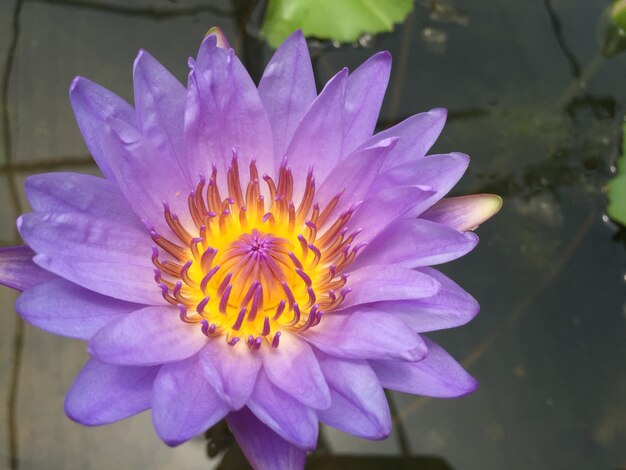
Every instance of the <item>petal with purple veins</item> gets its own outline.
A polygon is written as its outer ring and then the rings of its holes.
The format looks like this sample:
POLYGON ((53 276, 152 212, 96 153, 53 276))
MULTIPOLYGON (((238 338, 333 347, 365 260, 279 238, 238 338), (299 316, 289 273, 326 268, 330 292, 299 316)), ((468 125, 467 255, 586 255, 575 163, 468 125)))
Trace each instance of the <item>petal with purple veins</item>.
POLYGON ((33 260, 35 253, 29 246, 14 246, 10 247, 0 248, 0 284, 19 291, 23 291, 56 278, 57 276, 37 265, 33 260))
POLYGON ((249 409, 245 408, 239 411, 230 413, 227 418, 227 422, 238 443, 249 462, 255 469, 290 470, 303 468, 306 457, 306 451, 293 445, 285 440, 260 421, 249 409))
POLYGON ((392 426, 390 412, 384 391, 375 373, 366 361, 339 359, 322 354, 319 359, 322 370, 330 386, 332 403, 329 409, 318 411, 318 418, 324 423, 343 431, 365 439, 384 439, 390 434, 392 426))
POLYGON ((137 229, 144 229, 139 217, 135 214, 115 183, 106 179, 90 175, 66 172, 49 173, 32 175, 26 178, 24 186, 26 195, 33 210, 38 212, 61 213, 76 212, 122 223, 137 229))
POLYGON ((194 356, 184 361, 168 364, 162 366, 154 382, 152 405, 152 418, 155 430, 161 439, 170 446, 176 446, 194 437, 214 425, 228 414, 229 408, 209 384, 201 369, 198 357, 194 356))
MULTIPOLYGON (((409 186, 427 187, 436 192, 429 201, 429 207, 442 198, 460 179, 469 165, 469 157, 461 153, 455 152, 447 154, 431 155, 382 171, 372 187, 372 191, 380 191, 390 187, 409 186)), ((417 216, 428 207, 416 207, 408 212, 412 215, 417 216)))
POLYGON ((389 359, 420 360, 426 353, 426 348, 419 336, 412 331, 400 320, 391 315, 381 314, 381 312, 355 308, 348 310, 344 313, 332 313, 324 316, 319 327, 310 329, 300 334, 304 339, 320 350, 337 357, 351 359, 389 359))
POLYGON ((217 338, 208 343, 199 355, 201 366, 208 380, 218 394, 231 408, 236 410, 242 408, 247 402, 254 388, 257 376, 262 364, 258 351, 249 350, 241 345, 233 347, 227 345, 224 338, 217 338))
POLYGON ((273 135, 276 167, 281 162, 287 147, 296 129, 310 105, 317 95, 315 82, 307 43, 301 31, 294 31, 277 50, 265 69, 258 88, 261 99, 270 119, 273 135))
POLYGON ((388 300, 403 300, 429 297, 436 294, 440 286, 439 282, 424 273, 392 265, 370 265, 350 272, 347 285, 350 290, 341 305, 342 309, 357 305, 388 300))
POLYGON ((196 354, 207 344, 208 339, 202 333, 198 325, 186 323, 180 320, 178 310, 170 305, 161 307, 146 307, 126 315, 108 324, 97 332, 91 339, 89 343, 89 350, 91 355, 105 362, 124 365, 152 365, 180 361, 196 354))
POLYGON ((322 182, 341 159, 343 142, 344 106, 347 81, 347 69, 343 69, 330 80, 319 95, 313 102, 302 119, 286 149, 286 156, 288 165, 292 170, 296 187, 296 193, 304 188, 299 186, 304 182, 309 169, 313 167, 315 178, 322 182))
POLYGON ((183 131, 186 89, 171 73, 146 51, 141 50, 136 58, 133 69, 133 79, 137 126, 141 133, 154 145, 161 155, 165 155, 169 161, 179 163, 184 161, 185 144, 183 131))
POLYGON ((379 311, 381 315, 392 315, 402 320, 405 324, 418 333, 451 328, 465 324, 474 318, 479 311, 479 305, 477 301, 449 278, 432 268, 422 268, 418 270, 437 280, 441 286, 439 290, 434 296, 421 299, 398 301, 381 302, 372 304, 368 306, 379 311))
POLYGON ((419 362, 393 361, 370 361, 371 366, 376 373, 383 387, 393 390, 408 393, 443 398, 452 398, 466 395, 474 391, 477 386, 477 381, 472 377, 442 348, 431 340, 424 338, 428 348, 428 355, 419 362))
POLYGON ((140 309, 141 305, 122 301, 95 293, 61 278, 57 278, 28 289, 19 297, 16 303, 16 310, 29 323, 52 333, 73 338, 84 339, 89 339, 103 326, 125 314, 140 309))
POLYGON ((73 213, 60 214, 35 212, 22 215, 18 220, 18 227, 22 236, 37 253, 33 261, 45 269, 84 287, 102 294, 133 302, 149 304, 163 304, 164 300, 154 282, 154 274, 150 256, 151 240, 146 232, 134 227, 122 223, 85 214, 73 213))
POLYGON ((134 127, 118 119, 107 119, 104 133, 104 147, 114 165, 112 170, 116 177, 119 187, 133 209, 138 216, 145 220, 159 232, 168 234, 168 226, 165 220, 163 202, 167 203, 173 212, 177 214, 185 227, 193 227, 188 208, 188 197, 191 187, 187 182, 174 155, 162 153, 134 127))
POLYGON ((346 225, 350 231, 355 230, 360 230, 359 241, 368 243, 388 227, 392 222, 404 216, 409 212, 421 212, 430 206, 430 202, 436 193, 427 188, 404 186, 403 187, 391 188, 378 192, 370 192, 364 203, 360 205, 346 225))
POLYGON ((318 434, 318 420, 314 411, 274 385, 267 376, 264 370, 261 370, 257 379, 255 389, 247 405, 257 418, 288 442, 302 449, 311 450, 316 447, 318 434))
POLYGON ((411 268, 441 264, 458 258, 470 252, 478 243, 478 237, 472 233, 461 233, 444 225, 420 219, 407 218, 397 220, 364 248, 351 267, 355 269, 372 264, 393 264, 404 267, 411 268))
POLYGON ((133 367, 107 364, 91 358, 85 365, 70 388, 66 396, 64 405, 67 416, 83 425, 94 426, 108 424, 132 416, 149 408, 151 404, 153 383, 160 367, 133 367))
POLYGON ((112 168, 117 164, 111 160, 103 145, 103 129, 107 118, 118 118, 131 125, 135 123, 135 111, 128 103, 114 93, 83 77, 76 77, 73 81, 70 88, 70 101, 79 127, 90 152, 102 172, 108 179, 115 180, 115 173, 112 168))
POLYGON ((385 165, 385 169, 389 169, 406 163, 415 162, 424 157, 440 135, 445 123, 448 111, 440 107, 429 111, 411 116, 400 123, 377 134, 362 145, 369 146, 376 142, 389 138, 395 137, 399 137, 399 142, 390 156, 385 165))
POLYGON ((189 180, 193 182, 197 181, 200 175, 207 176, 211 171, 211 165, 216 164, 219 176, 217 180, 224 180, 233 155, 233 149, 237 152, 240 168, 246 172, 251 161, 255 160, 260 176, 265 173, 273 174, 274 166, 273 138, 269 119, 256 87, 245 68, 231 49, 226 50, 216 46, 216 36, 210 34, 203 42, 198 53, 197 61, 193 64, 189 76, 185 115, 185 126, 184 131, 187 144, 186 167, 189 180))
POLYGON ((265 347, 260 351, 265 372, 270 381, 277 387, 286 392, 307 406, 317 409, 327 408, 330 404, 329 390, 315 355, 308 343, 293 334, 283 334, 280 339, 280 344, 278 348, 265 347))
POLYGON ((388 52, 384 51, 372 56, 348 76, 345 104, 343 155, 346 155, 357 148, 371 137, 376 125, 391 71, 391 56, 388 52))
POLYGON ((396 143, 395 138, 379 142, 373 147, 362 148, 352 153, 342 160, 338 164, 325 179, 317 192, 316 201, 323 209, 334 196, 340 194, 339 201, 328 217, 332 220, 340 215, 356 203, 359 203, 366 199, 371 186, 378 174, 385 160, 396 143))

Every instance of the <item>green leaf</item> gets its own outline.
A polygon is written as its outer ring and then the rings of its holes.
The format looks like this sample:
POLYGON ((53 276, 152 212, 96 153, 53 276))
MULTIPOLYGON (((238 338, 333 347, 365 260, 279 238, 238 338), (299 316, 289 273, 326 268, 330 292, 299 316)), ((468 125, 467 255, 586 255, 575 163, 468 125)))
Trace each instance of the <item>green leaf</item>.
POLYGON ((612 5, 610 14, 614 23, 622 29, 626 31, 626 0, 618 0, 612 5))
POLYGON ((603 54, 607 57, 611 57, 626 50, 626 0, 615 0, 612 5, 607 8, 607 12, 603 17, 602 23, 605 31, 604 36, 604 41, 602 49, 603 54))
POLYGON ((611 180, 607 186, 607 193, 609 201, 607 208, 608 215, 614 220, 625 226, 626 226, 626 121, 623 128, 622 154, 617 163, 617 172, 616 177, 611 180))
POLYGON ((306 37, 335 40, 341 42, 353 42, 366 32, 371 34, 392 31, 395 23, 402 22, 413 8, 413 0, 270 0, 267 9, 263 22, 262 33, 272 47, 278 47, 287 36, 296 29, 301 29, 306 37))

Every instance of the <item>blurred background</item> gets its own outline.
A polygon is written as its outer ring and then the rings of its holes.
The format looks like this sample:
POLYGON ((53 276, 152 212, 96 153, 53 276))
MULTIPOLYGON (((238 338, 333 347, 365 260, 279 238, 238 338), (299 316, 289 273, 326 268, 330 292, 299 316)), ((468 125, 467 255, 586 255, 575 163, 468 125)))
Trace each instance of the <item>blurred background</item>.
MULTIPOLYGON (((458 400, 438 400, 393 393, 394 431, 387 441, 367 442, 324 427, 319 448, 309 459, 309 468, 506 469, 625 469, 626 461, 626 231, 606 216, 606 188, 619 157, 626 100, 626 54, 621 55, 620 36, 608 13, 616 6, 607 0, 415 0, 390 33, 359 32, 357 39, 342 42, 313 38, 309 42, 319 87, 343 66, 353 69, 378 50, 389 50, 394 57, 393 72, 379 122, 381 130, 415 113, 435 107, 449 108, 448 124, 432 152, 464 151, 472 157, 470 168, 453 194, 492 192, 504 197, 503 210, 477 231, 482 241, 473 253, 441 269, 478 299, 482 311, 470 325, 432 335, 480 380, 480 388, 472 395, 458 400)), ((0 0, 0 247, 19 243, 14 222, 19 213, 29 210, 22 193, 23 179, 30 174, 49 171, 74 171, 98 174, 77 128, 68 101, 68 87, 75 75, 87 76, 132 102, 132 63, 139 49, 144 47, 185 83, 187 72, 186 57, 193 56, 210 26, 220 25, 256 81, 274 50, 267 42, 282 34, 263 20, 269 4, 247 0, 0 0)), ((0 295, 0 467, 26 469, 247 468, 224 425, 218 425, 205 436, 170 450, 154 435, 148 413, 102 428, 85 429, 63 416, 64 393, 87 357, 83 343, 49 335, 21 322, 13 309, 16 294, 2 287, 0 295)), ((326 16, 350 22, 350 13, 326 16)))

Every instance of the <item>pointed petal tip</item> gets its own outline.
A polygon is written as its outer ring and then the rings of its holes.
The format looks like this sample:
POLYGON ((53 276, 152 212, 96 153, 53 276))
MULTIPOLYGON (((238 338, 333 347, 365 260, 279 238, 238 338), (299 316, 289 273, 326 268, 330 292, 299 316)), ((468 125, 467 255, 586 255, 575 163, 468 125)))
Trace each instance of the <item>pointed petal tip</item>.
POLYGON ((69 91, 70 99, 71 101, 77 97, 76 95, 83 92, 85 87, 91 85, 96 85, 95 83, 83 76, 78 75, 72 81, 70 85, 69 91))
POLYGON ((474 195, 445 198, 440 201, 421 215, 420 217, 429 220, 446 225, 459 231, 464 232, 473 230, 493 216, 501 209, 503 202, 501 197, 493 194, 476 194, 474 195))
POLYGON ((211 36, 215 36, 216 46, 223 49, 231 49, 230 44, 225 34, 222 29, 218 26, 213 26, 206 32, 205 38, 211 36))
POLYGON ((447 108, 434 108, 428 111, 427 114, 437 118, 444 118, 444 120, 447 116, 448 112, 447 108))
POLYGON ((377 53, 369 57, 366 61, 370 63, 376 62, 377 66, 387 69, 391 69, 392 57, 390 52, 386 50, 377 52, 377 53))
POLYGON ((136 75, 138 71, 138 67, 145 61, 153 58, 145 49, 141 48, 138 52, 133 64, 133 76, 135 76, 136 75))
POLYGON ((391 62, 392 58, 392 54, 388 51, 386 49, 375 54, 373 57, 378 57, 383 60, 391 62))
POLYGON ((345 87, 345 83, 347 83, 347 79, 349 74, 349 69, 346 67, 344 67, 341 69, 325 83, 324 88, 326 88, 330 85, 335 82, 343 82, 345 87))
POLYGON ((448 398, 450 399, 457 398, 461 398, 469 395, 476 391, 479 385, 478 380, 472 376, 468 375, 467 382, 463 387, 459 387, 457 392, 446 396, 438 397, 444 399, 448 398))
POLYGON ((76 89, 79 85, 79 83, 83 77, 79 76, 76 76, 72 81, 70 85, 69 92, 70 90, 70 96, 74 93, 76 89))
POLYGON ((499 195, 491 194, 479 194, 477 195, 473 195, 475 206, 471 210, 471 216, 467 215, 472 221, 467 224, 472 226, 464 229, 466 230, 475 230, 480 225, 488 220, 499 212, 503 204, 503 200, 499 195))
POLYGON ((469 155, 459 152, 451 152, 449 155, 453 158, 464 162, 468 165, 469 165, 470 159, 469 155))
POLYGON ((292 40, 296 40, 300 41, 302 40, 306 41, 304 34, 301 29, 296 29, 287 37, 283 43, 292 40))

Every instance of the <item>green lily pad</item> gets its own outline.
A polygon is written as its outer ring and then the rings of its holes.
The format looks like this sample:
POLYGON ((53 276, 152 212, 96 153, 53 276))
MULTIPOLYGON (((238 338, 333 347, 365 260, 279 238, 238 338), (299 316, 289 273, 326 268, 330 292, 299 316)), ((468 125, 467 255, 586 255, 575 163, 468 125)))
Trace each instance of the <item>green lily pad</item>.
POLYGON ((622 154, 617 163, 617 175, 607 184, 607 191, 609 202, 607 209, 608 215, 614 220, 625 226, 626 226, 626 121, 623 128, 623 133, 622 154))
POLYGON ((296 29, 301 29, 306 37, 335 40, 341 42, 353 42, 366 33, 373 34, 392 31, 395 23, 402 22, 413 8, 414 0, 270 0, 267 9, 263 22, 262 33, 272 47, 278 47, 287 36, 296 29))
POLYGON ((615 0, 612 5, 607 8, 607 13, 603 17, 603 22, 605 31, 602 52, 607 57, 611 57, 626 50, 626 0, 615 0))
POLYGON ((614 22, 620 27, 626 31, 626 0, 619 0, 614 3, 611 8, 611 17, 614 22))

